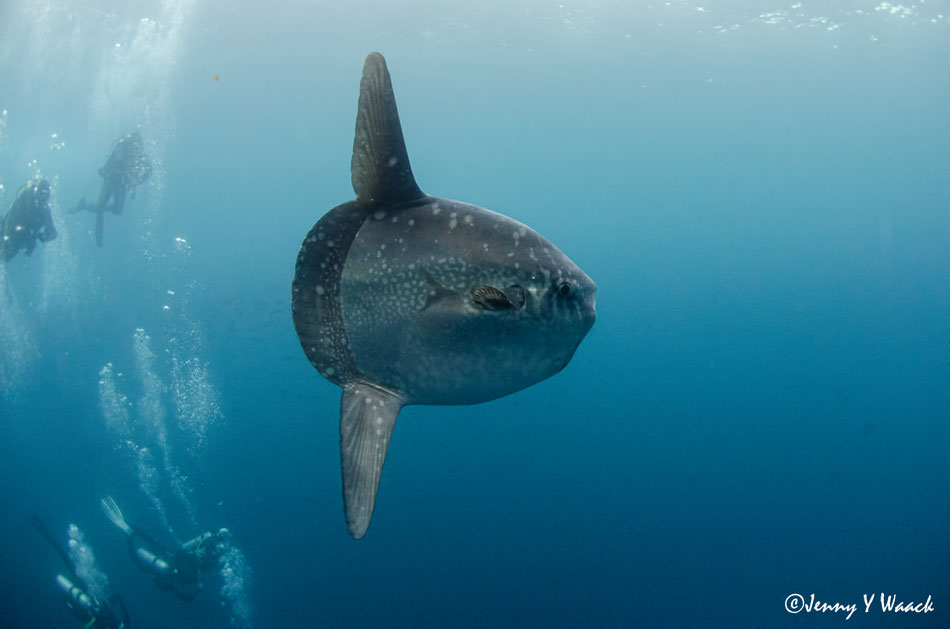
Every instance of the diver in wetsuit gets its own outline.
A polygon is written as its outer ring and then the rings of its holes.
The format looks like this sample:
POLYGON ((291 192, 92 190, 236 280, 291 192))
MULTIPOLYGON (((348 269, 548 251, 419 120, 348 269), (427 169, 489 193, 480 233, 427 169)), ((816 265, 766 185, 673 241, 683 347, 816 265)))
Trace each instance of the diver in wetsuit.
POLYGON ((124 208, 127 193, 146 181, 151 173, 151 165, 145 152, 142 138, 138 132, 134 132, 118 140, 105 165, 98 171, 103 180, 98 201, 93 205, 88 204, 85 199, 81 200, 72 213, 87 210, 96 214, 96 241, 98 246, 102 247, 103 235, 104 212, 110 212, 120 216, 124 208))
POLYGON ((32 519, 33 526, 51 545, 67 566, 67 574, 57 574, 56 582, 63 594, 66 606, 78 621, 87 628, 120 629, 131 629, 131 621, 123 600, 118 594, 112 594, 105 601, 101 601, 91 594, 88 587, 76 574, 66 551, 60 547, 43 521, 35 513, 32 519))
POLYGON ((30 180, 19 190, 15 199, 9 210, 0 220, 0 249, 4 262, 9 262, 21 250, 25 250, 27 255, 31 255, 35 248, 37 242, 48 242, 56 238, 57 232, 54 226, 49 205, 51 185, 44 179, 30 180))
POLYGON ((119 507, 110 495, 101 500, 101 507, 108 518, 121 530, 125 533, 128 551, 137 567, 142 571, 150 575, 157 586, 162 590, 170 591, 183 600, 188 601, 193 600, 203 586, 199 579, 199 572, 212 570, 216 566, 218 558, 224 549, 230 534, 226 529, 221 529, 216 533, 206 532, 182 544, 175 550, 169 550, 137 528, 127 523, 119 507))

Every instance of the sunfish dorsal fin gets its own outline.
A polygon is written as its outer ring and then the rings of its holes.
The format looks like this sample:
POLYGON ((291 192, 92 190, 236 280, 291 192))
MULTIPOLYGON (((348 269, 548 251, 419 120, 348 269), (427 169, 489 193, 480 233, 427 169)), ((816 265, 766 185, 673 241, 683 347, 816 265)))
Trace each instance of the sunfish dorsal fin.
POLYGON ((347 527, 353 537, 359 539, 364 536, 370 523, 383 466, 395 421, 403 402, 398 396, 375 386, 360 382, 345 384, 341 401, 340 418, 340 444, 344 505, 347 527))
POLYGON ((425 196, 414 180, 402 132, 389 73, 382 55, 374 52, 368 55, 364 64, 361 82, 351 170, 352 184, 359 203, 390 205, 412 201, 425 196))

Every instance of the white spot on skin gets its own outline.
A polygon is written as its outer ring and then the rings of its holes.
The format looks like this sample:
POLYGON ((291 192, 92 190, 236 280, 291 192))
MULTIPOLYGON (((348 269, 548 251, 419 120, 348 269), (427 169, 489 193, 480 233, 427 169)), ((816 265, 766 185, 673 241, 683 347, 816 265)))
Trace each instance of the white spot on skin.
POLYGON ((449 220, 449 228, 450 230, 454 230, 457 226, 457 219, 453 218, 449 220))
POLYGON ((326 292, 325 291, 324 287, 318 285, 315 290, 318 295, 322 295, 326 292))
POLYGON ((473 219, 471 215, 466 215, 463 220, 466 224, 470 225, 473 223, 473 219))
POLYGON ((410 219, 408 222, 409 226, 414 226, 415 222, 415 220, 414 219, 410 219))
POLYGON ((386 212, 384 211, 378 211, 374 214, 374 218, 377 220, 381 220, 386 217, 386 212))
POLYGON ((441 212, 441 208, 437 205, 433 207, 433 215, 437 215, 441 212))

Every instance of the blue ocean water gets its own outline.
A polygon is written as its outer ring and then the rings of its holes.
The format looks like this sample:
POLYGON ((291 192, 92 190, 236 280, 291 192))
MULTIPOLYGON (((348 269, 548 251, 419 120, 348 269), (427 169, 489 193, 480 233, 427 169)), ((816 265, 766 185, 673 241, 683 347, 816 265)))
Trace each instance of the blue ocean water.
POLYGON ((55 586, 64 564, 29 522, 38 513, 101 589, 122 594, 136 626, 841 626, 847 611, 785 611, 790 594, 858 607, 851 621, 873 626, 947 626, 950 602, 947 255, 950 147, 947 1, 720 2, 573 0, 240 3, 178 0, 132 2, 7 0, 0 8, 0 210, 9 208, 20 185, 36 175, 50 179, 57 239, 0 267, 0 625, 76 627, 55 586), (532 226, 563 249, 598 285, 598 321, 564 372, 522 392, 477 407, 407 407, 399 417, 368 535, 356 542, 345 531, 340 486, 337 387, 319 377, 300 349, 290 315, 290 283, 300 242, 322 213, 353 197, 349 169, 362 59, 375 49, 387 57, 416 180, 426 192, 494 209, 532 226), (131 563, 122 538, 98 507, 109 493, 139 525, 171 542, 227 526, 234 549, 190 604, 160 590, 131 563), (94 246, 92 214, 69 214, 81 197, 95 198, 101 168, 117 137, 140 130, 155 170, 120 216, 106 216, 104 248, 94 246), (927 613, 864 611, 863 595, 934 604, 927 613))

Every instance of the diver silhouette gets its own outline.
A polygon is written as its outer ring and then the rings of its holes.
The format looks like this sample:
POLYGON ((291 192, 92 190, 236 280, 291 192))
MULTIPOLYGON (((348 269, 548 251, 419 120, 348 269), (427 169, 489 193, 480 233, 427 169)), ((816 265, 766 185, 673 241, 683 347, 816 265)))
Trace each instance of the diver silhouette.
POLYGON ((151 165, 145 152, 142 138, 137 131, 118 139, 105 165, 98 171, 103 180, 98 201, 90 206, 83 197, 72 213, 87 210, 96 214, 96 227, 95 232, 97 245, 101 247, 103 242, 104 212, 110 212, 120 216, 123 211, 128 193, 136 188, 147 180, 151 173, 151 165))
POLYGON ((166 547, 126 521, 115 500, 109 495, 101 500, 102 511, 126 536, 127 549, 137 568, 152 577, 153 581, 160 589, 171 592, 184 601, 192 601, 203 588, 198 572, 213 570, 230 536, 229 530, 221 528, 217 533, 207 531, 173 549, 166 547))
POLYGON ((67 553, 59 544, 40 517, 34 514, 31 521, 34 528, 44 537, 63 560, 67 568, 66 574, 57 574, 56 581, 64 597, 65 604, 75 618, 87 628, 93 627, 107 629, 130 629, 132 625, 128 611, 120 595, 114 593, 101 601, 91 593, 90 589, 76 573, 73 565, 67 553))
POLYGON ((30 181, 20 188, 13 203, 8 211, 0 220, 0 249, 4 262, 12 260, 20 250, 25 250, 27 255, 31 255, 35 248, 37 242, 49 242, 58 236, 53 222, 49 205, 51 186, 44 178, 30 181))

